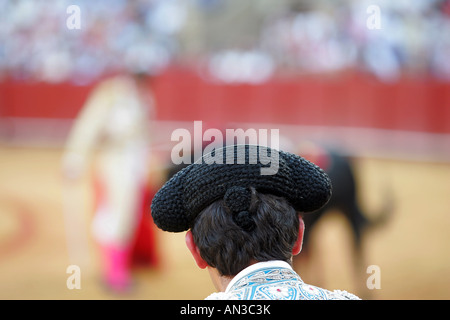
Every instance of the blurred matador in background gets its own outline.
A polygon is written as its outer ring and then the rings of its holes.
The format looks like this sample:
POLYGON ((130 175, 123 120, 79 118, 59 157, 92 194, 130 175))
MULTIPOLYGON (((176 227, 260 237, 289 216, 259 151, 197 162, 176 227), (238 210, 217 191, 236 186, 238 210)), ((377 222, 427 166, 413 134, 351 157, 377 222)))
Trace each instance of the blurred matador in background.
POLYGON ((122 291, 128 289, 131 282, 130 263, 134 255, 140 255, 141 260, 146 260, 146 263, 155 264, 157 259, 155 249, 153 233, 149 215, 143 215, 144 208, 148 209, 152 195, 149 185, 150 135, 149 124, 154 108, 154 102, 149 82, 150 76, 144 73, 130 73, 109 78, 99 83, 93 90, 75 122, 68 138, 63 159, 63 169, 66 180, 75 180, 84 173, 88 163, 88 158, 96 149, 96 164, 94 172, 95 181, 95 214, 92 225, 93 234, 101 249, 104 280, 109 288, 115 291, 122 291), (142 242, 136 237, 145 236, 142 242), (135 251, 137 246, 140 252, 135 251))

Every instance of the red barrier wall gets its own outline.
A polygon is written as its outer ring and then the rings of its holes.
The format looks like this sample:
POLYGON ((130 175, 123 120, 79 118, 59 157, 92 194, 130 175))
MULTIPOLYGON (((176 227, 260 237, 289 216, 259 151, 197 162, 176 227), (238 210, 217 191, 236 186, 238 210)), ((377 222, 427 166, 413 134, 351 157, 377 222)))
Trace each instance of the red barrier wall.
MULTIPOLYGON (((231 85, 212 83, 204 80, 195 74, 185 70, 170 70, 156 79, 153 88, 157 103, 157 118, 161 120, 170 120, 191 121, 196 120, 211 121, 215 123, 236 122, 260 122, 307 125, 340 126, 363 127, 441 133, 450 133, 450 84, 431 79, 407 79, 391 84, 383 83, 360 74, 352 74, 328 78, 299 78, 287 80, 275 79, 260 85, 231 85)), ((69 119, 75 117, 93 86, 76 86, 72 84, 24 83, 7 81, 0 84, 0 117, 51 118, 69 119)))

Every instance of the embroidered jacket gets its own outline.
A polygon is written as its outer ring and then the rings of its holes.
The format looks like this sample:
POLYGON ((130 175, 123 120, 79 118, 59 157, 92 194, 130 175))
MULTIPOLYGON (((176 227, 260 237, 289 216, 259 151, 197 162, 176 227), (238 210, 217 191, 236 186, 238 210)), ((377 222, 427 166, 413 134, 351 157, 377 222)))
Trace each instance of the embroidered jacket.
POLYGON ((289 264, 283 261, 267 261, 254 264, 246 268, 236 275, 231 281, 224 292, 214 293, 207 297, 206 300, 359 300, 360 298, 348 292, 339 290, 330 291, 304 283, 300 277, 292 268, 289 264))

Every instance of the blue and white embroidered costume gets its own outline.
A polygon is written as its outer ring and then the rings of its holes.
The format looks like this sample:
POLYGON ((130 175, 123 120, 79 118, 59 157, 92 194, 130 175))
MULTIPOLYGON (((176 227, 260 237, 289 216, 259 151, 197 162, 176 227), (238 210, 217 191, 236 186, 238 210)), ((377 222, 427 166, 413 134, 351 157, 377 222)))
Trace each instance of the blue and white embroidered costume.
POLYGON ((207 297, 206 300, 348 300, 359 300, 358 297, 345 291, 336 290, 331 291, 310 285, 304 283, 300 277, 287 262, 277 261, 258 262, 246 268, 236 275, 230 282, 224 292, 214 293, 207 297))

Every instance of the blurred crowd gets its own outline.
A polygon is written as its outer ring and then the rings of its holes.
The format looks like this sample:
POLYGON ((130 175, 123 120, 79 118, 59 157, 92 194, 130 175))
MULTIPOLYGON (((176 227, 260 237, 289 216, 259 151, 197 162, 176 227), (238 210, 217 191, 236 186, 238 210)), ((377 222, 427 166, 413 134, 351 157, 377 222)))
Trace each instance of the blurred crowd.
POLYGON ((420 0, 418 1, 384 1, 374 6, 379 8, 379 12, 368 9, 377 1, 354 1, 351 6, 331 8, 327 11, 311 11, 294 13, 272 25, 270 39, 275 39, 277 45, 270 45, 285 64, 299 66, 302 70, 314 72, 338 70, 355 66, 369 72, 386 81, 398 79, 403 74, 423 75, 428 73, 438 77, 450 78, 450 64, 445 57, 450 55, 450 23, 448 2, 420 0), (378 26, 372 24, 373 15, 380 14, 378 26), (282 34, 289 34, 289 40, 283 39, 282 34))
POLYGON ((450 0, 418 0, 410 1, 366 0, 312 1, 290 0, 271 1, 265 0, 135 0, 131 1, 119 0, 77 1, 61 0, 36 1, 32 0, 0 0, 0 78, 6 76, 22 80, 35 80, 51 82, 70 81, 78 83, 87 83, 111 72, 127 70, 156 74, 172 63, 184 63, 196 67, 212 79, 227 82, 262 82, 276 74, 314 74, 333 73, 351 69, 369 73, 384 81, 394 81, 403 76, 434 77, 450 82, 450 0), (71 4, 80 7, 80 29, 69 29, 66 24, 70 14, 66 10, 71 4), (379 9, 379 25, 369 27, 368 22, 378 12, 367 10, 371 6, 379 9))
POLYGON ((184 19, 181 1, 131 1, 119 0, 97 1, 79 0, 75 1, 61 0, 36 1, 31 0, 0 0, 0 19, 2 26, 0 30, 0 71, 17 79, 36 80, 55 82, 70 80, 82 83, 91 81, 105 74, 126 70, 157 73, 169 63, 173 54, 178 50, 174 35, 182 25, 184 19), (72 13, 66 9, 75 4, 79 9, 80 27, 71 29, 67 26, 67 20, 72 18, 72 13))

